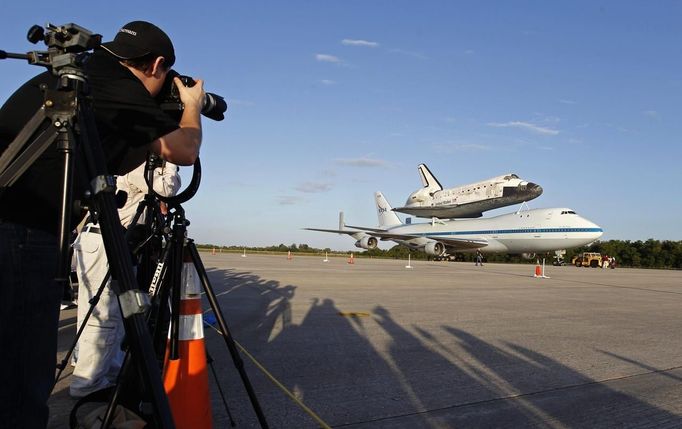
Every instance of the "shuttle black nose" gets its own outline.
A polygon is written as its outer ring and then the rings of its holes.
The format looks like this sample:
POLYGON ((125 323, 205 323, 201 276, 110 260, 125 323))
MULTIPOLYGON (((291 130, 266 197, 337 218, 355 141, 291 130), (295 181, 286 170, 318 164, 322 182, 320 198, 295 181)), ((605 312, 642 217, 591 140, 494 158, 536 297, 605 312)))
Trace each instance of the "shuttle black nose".
POLYGON ((535 198, 541 195, 543 191, 542 187, 540 185, 530 182, 529 182, 526 187, 527 190, 530 195, 534 198, 535 198))

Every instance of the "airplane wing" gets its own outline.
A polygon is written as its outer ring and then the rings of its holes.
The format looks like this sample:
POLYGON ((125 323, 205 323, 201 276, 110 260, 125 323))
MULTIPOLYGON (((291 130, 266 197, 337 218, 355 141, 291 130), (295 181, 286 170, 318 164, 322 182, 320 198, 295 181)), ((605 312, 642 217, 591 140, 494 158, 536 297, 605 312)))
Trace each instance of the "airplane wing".
POLYGON ((364 232, 383 241, 390 240, 397 240, 408 241, 416 239, 422 239, 426 241, 431 240, 440 242, 452 249, 464 249, 481 248, 488 245, 488 241, 484 239, 468 239, 448 238, 436 237, 438 238, 424 237, 423 235, 411 234, 401 234, 393 233, 380 229, 355 226, 346 225, 347 227, 354 228, 361 231, 333 230, 325 230, 306 228, 312 230, 328 232, 334 232, 343 233, 351 235, 358 232, 364 232))
POLYGON ((339 230, 326 229, 312 228, 302 228, 305 230, 317 231, 324 232, 334 233, 351 235, 352 236, 359 233, 364 233, 364 231, 339 230))
POLYGON ((364 231, 380 232, 384 232, 387 230, 383 229, 373 228, 365 227, 353 226, 349 225, 345 225, 346 227, 351 228, 352 228, 364 231))
POLYGON ((440 241, 448 247, 454 249, 467 249, 482 248, 488 246, 488 241, 484 239, 475 239, 477 240, 469 239, 459 239, 451 238, 447 239, 439 238, 435 241, 440 241))
POLYGON ((488 241, 484 239, 466 239, 433 237, 425 237, 421 235, 401 234, 382 233, 374 232, 368 232, 368 234, 379 238, 382 240, 399 240, 408 241, 416 239, 423 239, 427 241, 430 240, 443 243, 447 247, 455 250, 458 249, 464 249, 481 248, 488 245, 488 241))

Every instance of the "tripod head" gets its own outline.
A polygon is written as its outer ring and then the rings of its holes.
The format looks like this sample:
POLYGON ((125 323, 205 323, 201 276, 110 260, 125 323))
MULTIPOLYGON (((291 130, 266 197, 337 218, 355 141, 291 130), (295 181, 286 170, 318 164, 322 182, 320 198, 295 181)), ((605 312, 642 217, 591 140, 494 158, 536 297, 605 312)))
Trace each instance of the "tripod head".
POLYGON ((174 196, 164 196, 155 192, 149 172, 162 165, 163 161, 156 154, 149 154, 146 166, 145 167, 145 179, 150 194, 157 198, 161 201, 165 203, 170 207, 176 207, 189 200, 195 195, 199 188, 201 181, 201 165, 200 160, 198 157, 193 166, 193 173, 192 178, 187 188, 180 193, 174 196))
POLYGON ((94 33, 82 27, 72 23, 57 26, 48 23, 44 28, 37 25, 32 26, 28 31, 27 40, 36 45, 41 39, 47 47, 47 51, 32 51, 25 54, 12 53, 0 50, 0 59, 22 59, 27 60, 29 64, 47 67, 55 76, 61 76, 65 74, 74 74, 80 77, 84 58, 84 53, 95 48, 101 44, 102 36, 94 33))

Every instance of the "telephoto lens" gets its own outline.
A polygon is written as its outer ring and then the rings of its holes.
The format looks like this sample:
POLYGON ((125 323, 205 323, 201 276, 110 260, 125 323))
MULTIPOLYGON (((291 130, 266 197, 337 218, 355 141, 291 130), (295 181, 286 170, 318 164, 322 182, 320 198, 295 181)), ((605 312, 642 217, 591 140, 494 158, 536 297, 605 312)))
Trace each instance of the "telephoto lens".
MULTIPOLYGON (((163 109, 170 112, 175 111, 183 111, 184 105, 181 101, 178 90, 173 79, 177 76, 186 87, 193 87, 196 83, 192 77, 181 75, 172 69, 168 74, 163 87, 158 97, 161 101, 160 104, 163 109)), ((201 113, 208 118, 218 121, 224 120, 224 114, 227 109, 227 104, 222 96, 212 93, 207 92, 205 95, 204 105, 201 113)))

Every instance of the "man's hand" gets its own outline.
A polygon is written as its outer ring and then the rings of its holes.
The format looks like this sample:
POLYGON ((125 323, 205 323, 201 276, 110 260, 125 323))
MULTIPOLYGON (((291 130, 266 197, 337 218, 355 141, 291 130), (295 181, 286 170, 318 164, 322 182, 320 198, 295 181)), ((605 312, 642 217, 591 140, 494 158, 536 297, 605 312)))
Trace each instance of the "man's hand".
POLYGON ((194 86, 190 87, 186 87, 178 77, 174 77, 174 82, 178 90, 180 98, 185 105, 185 109, 195 107, 200 113, 205 103, 205 93, 203 87, 203 80, 196 80, 194 86))

